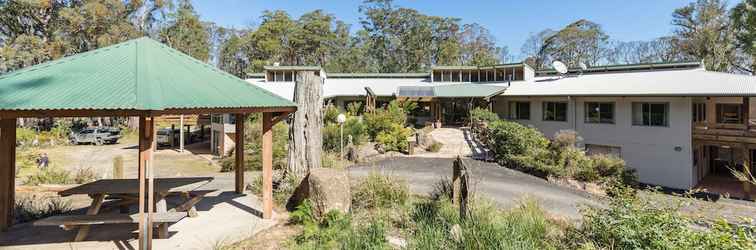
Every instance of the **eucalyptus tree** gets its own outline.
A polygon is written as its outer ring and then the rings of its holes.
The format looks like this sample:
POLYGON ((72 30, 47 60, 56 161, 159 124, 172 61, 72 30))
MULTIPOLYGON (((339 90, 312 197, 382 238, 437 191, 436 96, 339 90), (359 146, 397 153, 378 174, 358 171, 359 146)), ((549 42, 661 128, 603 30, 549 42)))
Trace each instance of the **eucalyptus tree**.
POLYGON ((676 28, 674 32, 678 39, 677 45, 685 55, 704 61, 705 66, 708 70, 728 72, 732 70, 732 63, 735 55, 734 36, 730 24, 727 7, 725 2, 718 0, 698 0, 675 10, 673 14, 673 19, 672 23, 676 28))
POLYGON ((750 67, 745 66, 740 68, 745 71, 749 72, 752 74, 756 75, 756 0, 745 0, 738 4, 732 11, 731 17, 733 29, 735 33, 736 45, 740 51, 744 52, 744 57, 746 57, 745 63, 750 65, 750 67))

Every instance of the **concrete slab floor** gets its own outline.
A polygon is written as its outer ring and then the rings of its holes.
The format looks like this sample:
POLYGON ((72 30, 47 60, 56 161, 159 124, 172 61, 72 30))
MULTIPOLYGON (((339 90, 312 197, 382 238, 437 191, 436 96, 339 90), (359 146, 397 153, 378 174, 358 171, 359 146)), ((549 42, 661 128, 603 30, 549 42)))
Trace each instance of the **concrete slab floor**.
MULTIPOLYGON (((258 232, 271 227, 275 225, 275 220, 262 220, 261 215, 261 203, 258 198, 249 193, 239 195, 230 190, 221 190, 208 194, 196 207, 200 216, 193 218, 186 218, 175 224, 169 226, 169 239, 155 239, 153 249, 214 249, 218 247, 248 238, 258 232)), ((65 231, 57 227, 36 227, 28 223, 13 226, 8 232, 0 233, 0 249, 138 249, 136 234, 137 225, 94 225, 86 241, 80 242, 71 242, 77 230, 65 231)), ((131 213, 135 212, 136 207, 131 207, 131 213)))

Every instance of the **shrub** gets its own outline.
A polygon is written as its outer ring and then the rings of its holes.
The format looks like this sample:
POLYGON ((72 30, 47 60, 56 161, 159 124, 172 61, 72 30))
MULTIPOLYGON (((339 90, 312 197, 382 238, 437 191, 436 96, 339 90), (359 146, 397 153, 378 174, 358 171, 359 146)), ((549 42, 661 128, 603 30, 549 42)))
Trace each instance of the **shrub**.
POLYGON ((376 137, 375 141, 383 146, 386 151, 392 151, 403 152, 407 151, 408 147, 408 137, 412 135, 412 129, 406 128, 399 124, 393 124, 385 130, 380 132, 376 137))
POLYGON ((356 226, 352 225, 352 219, 349 214, 345 214, 335 210, 328 212, 322 221, 318 221, 313 215, 311 203, 306 199, 291 215, 291 222, 297 224, 303 225, 303 232, 294 239, 294 244, 292 248, 297 249, 388 249, 388 245, 385 238, 386 230, 383 222, 377 219, 373 219, 366 226, 356 226))
POLYGON ((84 168, 79 168, 76 172, 73 178, 73 182, 79 184, 81 184, 91 182, 97 180, 97 175, 95 171, 92 168, 88 167, 82 167, 84 168))
POLYGON ((427 150, 430 152, 439 152, 443 146, 443 144, 439 142, 434 142, 428 146, 427 150))
POLYGON ((24 183, 26 185, 54 184, 74 184, 75 182, 67 170, 50 167, 39 171, 32 175, 28 176, 24 183))
POLYGON ((629 249, 753 249, 756 245, 756 239, 752 230, 739 226, 729 225, 725 222, 721 222, 708 229, 698 230, 692 228, 692 221, 677 213, 680 204, 667 207, 654 204, 635 195, 633 189, 622 187, 613 191, 615 195, 607 208, 589 208, 583 211, 584 220, 581 227, 568 230, 566 242, 568 248, 629 249))
POLYGON ((352 205, 356 208, 388 208, 400 205, 405 205, 409 198, 409 189, 406 181, 390 176, 380 174, 376 172, 371 172, 367 177, 352 188, 352 205))
POLYGON ((36 135, 36 131, 32 130, 33 129, 25 128, 21 127, 21 128, 17 127, 16 130, 16 143, 18 146, 25 147, 32 146, 34 139, 35 141, 36 135))
POLYGON ((414 207, 411 216, 417 227, 411 235, 409 241, 409 249, 554 249, 558 239, 554 233, 556 226, 548 220, 544 212, 533 201, 525 201, 519 207, 504 213, 500 212, 491 202, 476 201, 470 207, 468 217, 463 221, 459 216, 458 209, 447 200, 421 202, 414 207), (454 225, 459 225, 459 235, 452 235, 454 225))
MULTIPOLYGON (((364 122, 360 121, 359 117, 348 116, 343 126, 344 146, 348 145, 349 141, 350 137, 353 145, 363 145, 368 139, 367 128, 364 122)), ((322 132, 323 140, 323 149, 332 152, 339 152, 340 149, 341 137, 340 125, 336 123, 326 123, 323 128, 322 132)))
MULTIPOLYGON (((258 115, 251 115, 245 128, 245 153, 244 162, 245 170, 262 170, 262 146, 261 135, 262 131, 259 113, 258 115)), ((288 145, 288 125, 284 122, 280 122, 273 126, 273 169, 281 169, 285 167, 287 163, 288 145)), ((228 172, 234 170, 235 158, 233 155, 236 150, 231 150, 229 155, 223 158, 220 163, 221 167, 221 172, 228 172)))
MULTIPOLYGON (((289 199, 293 195, 301 181, 293 178, 281 178, 274 174, 273 179, 273 199, 275 203, 281 206, 285 206, 289 199)), ((261 174, 254 177, 247 187, 252 193, 258 196, 262 195, 263 176, 261 174)))
POLYGON ((489 125, 488 130, 488 144, 494 154, 496 159, 500 164, 511 167, 520 168, 533 168, 527 164, 538 164, 534 160, 543 155, 548 150, 549 142, 542 134, 535 129, 527 127, 515 122, 500 120, 489 125))
POLYGON ((582 142, 582 137, 580 137, 576 131, 572 130, 560 130, 555 134, 552 142, 552 146, 558 148, 577 147, 578 143, 582 142))
POLYGON ((323 113, 323 120, 324 124, 335 123, 337 123, 337 117, 340 113, 340 110, 335 106, 331 104, 329 104, 324 108, 323 113))
POLYGON ((435 201, 438 201, 444 199, 452 199, 453 192, 453 188, 451 180, 448 177, 444 176, 438 181, 433 185, 433 190, 430 194, 430 198, 435 201))
POLYGON ((15 204, 14 212, 16 223, 24 223, 52 216, 64 214, 72 210, 70 201, 65 201, 58 197, 46 197, 28 196, 20 196, 16 199, 15 204))
POLYGON ((347 114, 351 116, 357 116, 362 114, 362 108, 363 104, 360 102, 350 102, 346 107, 347 114))
POLYGON ((368 113, 364 115, 364 119, 368 135, 369 135, 371 139, 375 140, 379 133, 392 130, 392 127, 398 126, 402 127, 406 124, 407 118, 407 113, 405 105, 397 101, 391 101, 385 109, 377 109, 372 113, 368 113))
POLYGON ((470 111, 470 117, 472 122, 476 123, 480 122, 484 122, 489 124, 496 121, 500 120, 500 117, 495 113, 483 108, 475 108, 470 111))

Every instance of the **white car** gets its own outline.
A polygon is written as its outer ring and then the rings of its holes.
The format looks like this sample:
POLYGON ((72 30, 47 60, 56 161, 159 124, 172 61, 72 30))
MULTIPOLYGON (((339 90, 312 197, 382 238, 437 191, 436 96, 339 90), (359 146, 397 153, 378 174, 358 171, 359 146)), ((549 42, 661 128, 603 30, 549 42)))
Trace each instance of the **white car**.
POLYGON ((157 132, 157 134, 156 141, 158 145, 171 145, 172 136, 171 135, 171 130, 167 128, 163 128, 165 129, 159 129, 157 132))

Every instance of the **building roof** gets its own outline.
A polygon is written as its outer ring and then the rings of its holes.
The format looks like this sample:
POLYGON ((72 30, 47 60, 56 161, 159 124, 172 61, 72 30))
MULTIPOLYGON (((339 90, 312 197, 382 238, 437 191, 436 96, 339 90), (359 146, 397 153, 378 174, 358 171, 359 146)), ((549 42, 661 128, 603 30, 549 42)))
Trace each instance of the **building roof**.
POLYGON ((428 73, 328 73, 327 76, 329 78, 427 78, 431 75, 428 73))
MULTIPOLYGON (((585 74, 594 73, 613 73, 626 72, 649 71, 684 69, 691 69, 704 67, 701 62, 663 62, 659 63, 652 63, 630 64, 607 65, 590 67, 585 70, 578 68, 569 68, 567 74, 574 74, 581 73, 585 74)), ((535 73, 539 76, 558 75, 558 73, 553 69, 547 69, 545 70, 540 70, 535 73)))
POLYGON ((286 107, 295 108, 295 104, 264 89, 249 85, 245 81, 148 38, 139 38, 103 48, 63 58, 23 69, 0 76, 0 111, 47 110, 145 110, 243 108, 286 107))
POLYGON ((436 86, 433 88, 434 92, 434 97, 444 97, 448 98, 455 97, 486 97, 507 88, 506 85, 483 84, 471 83, 465 84, 459 84, 436 86))
POLYGON ((537 77, 533 82, 513 82, 509 88, 501 94, 505 96, 756 96, 756 76, 741 75, 707 71, 697 68, 696 69, 617 73, 605 74, 588 74, 579 76, 557 77, 559 76, 537 77))
POLYGON ((312 71, 320 71, 322 67, 316 66, 298 66, 294 65, 292 66, 263 66, 264 71, 265 70, 293 70, 312 71))

